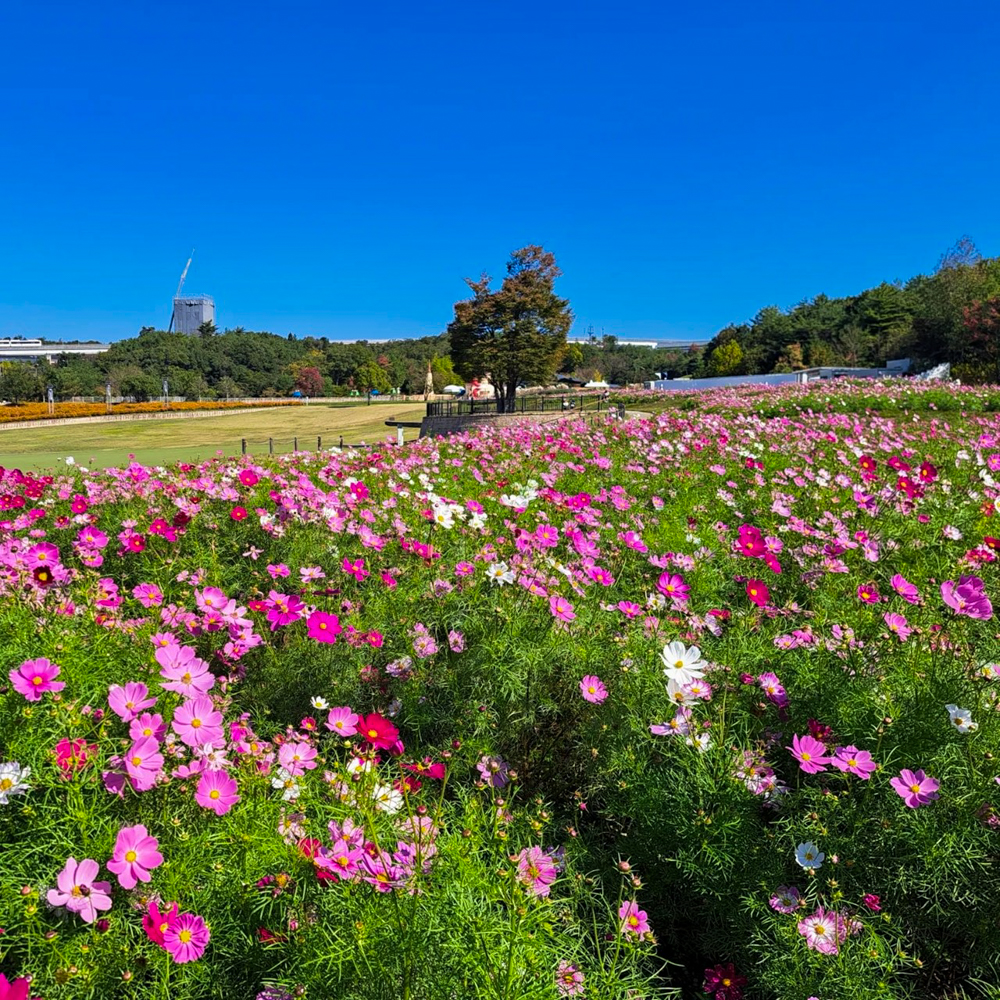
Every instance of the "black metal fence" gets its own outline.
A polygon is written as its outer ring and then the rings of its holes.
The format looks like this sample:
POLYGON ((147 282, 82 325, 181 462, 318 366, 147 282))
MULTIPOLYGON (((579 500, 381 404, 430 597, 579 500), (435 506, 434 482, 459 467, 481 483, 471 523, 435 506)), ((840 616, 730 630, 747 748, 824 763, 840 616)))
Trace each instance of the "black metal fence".
POLYGON ((427 417, 446 417, 481 414, 495 414, 499 412, 514 413, 530 413, 550 411, 574 412, 583 410, 592 411, 607 410, 612 404, 601 394, 582 394, 578 395, 523 395, 513 399, 513 407, 498 411, 498 400, 494 398, 479 399, 467 398, 457 398, 452 400, 427 402, 427 417))

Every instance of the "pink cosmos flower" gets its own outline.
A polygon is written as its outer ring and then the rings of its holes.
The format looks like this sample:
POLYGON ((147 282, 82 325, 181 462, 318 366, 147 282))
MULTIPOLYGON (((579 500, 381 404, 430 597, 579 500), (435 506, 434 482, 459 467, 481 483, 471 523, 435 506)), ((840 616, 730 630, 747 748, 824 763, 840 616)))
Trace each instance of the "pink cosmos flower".
POLYGON ((60 674, 60 667, 44 657, 33 660, 28 660, 9 672, 8 676, 15 690, 31 702, 40 701, 43 693, 60 691, 65 688, 65 683, 54 679, 60 674))
POLYGON ((399 734, 397 728, 389 721, 376 713, 370 713, 359 718, 357 725, 357 731, 362 737, 366 741, 376 748, 388 749, 397 741, 399 734))
POLYGON ((485 784, 494 788, 501 789, 507 785, 509 780, 508 776, 509 766, 503 759, 495 756, 484 755, 476 765, 482 780, 485 784))
POLYGON ((358 731, 357 726, 361 716, 352 712, 350 708, 346 706, 330 708, 327 720, 324 725, 339 736, 348 737, 355 735, 358 731))
POLYGON ((736 548, 744 555, 753 558, 763 557, 766 549, 762 533, 758 528, 748 524, 743 524, 739 527, 736 548))
POLYGON ((592 675, 587 675, 580 681, 580 690, 583 697, 586 701, 597 704, 603 703, 608 698, 608 692, 605 686, 599 677, 592 675))
POLYGON ((88 760, 94 757, 98 749, 97 744, 88 744, 86 739, 78 738, 71 741, 67 738, 63 738, 56 745, 54 749, 56 764, 60 771, 63 778, 68 779, 76 772, 82 769, 86 764, 88 760))
POLYGON ((357 876, 359 864, 365 853, 363 846, 355 846, 341 838, 336 841, 330 849, 323 848, 319 851, 314 859, 315 864, 336 879, 347 881, 351 881, 357 876))
POLYGON ((204 808, 211 810, 220 816, 228 813, 234 804, 240 800, 237 782, 223 770, 205 770, 201 774, 195 795, 196 802, 204 808))
POLYGON ((767 699, 780 708, 788 707, 789 701, 786 691, 777 676, 772 672, 767 672, 760 675, 758 679, 758 684, 764 692, 767 699))
POLYGON ((539 847, 535 846, 524 849, 511 859, 517 862, 518 872, 518 880, 523 883, 531 894, 540 897, 548 897, 551 890, 551 884, 556 880, 558 873, 558 868, 553 858, 539 847))
POLYGON ((171 644, 156 649, 154 655, 161 667, 160 674, 164 679, 160 684, 167 690, 174 691, 187 699, 204 695, 215 685, 215 678, 209 669, 208 663, 198 657, 193 647, 171 644))
POLYGON ((139 739, 134 742, 124 756, 124 761, 128 775, 135 782, 136 790, 145 791, 153 787, 163 768, 164 758, 160 752, 158 741, 151 736, 139 739))
POLYGON ((575 965, 564 960, 559 962, 556 973, 556 985, 560 996, 579 996, 584 993, 585 985, 585 977, 583 972, 575 965))
POLYGON ((123 722, 131 722, 139 713, 156 705, 156 698, 147 698, 148 688, 142 682, 129 682, 123 687, 113 684, 108 690, 108 703, 110 708, 120 717, 123 722))
POLYGON ((161 589, 154 584, 148 583, 141 583, 134 587, 132 593, 134 598, 145 608, 158 607, 162 605, 163 601, 163 595, 161 589))
POLYGON ((914 772, 908 769, 902 769, 899 776, 891 779, 890 784, 903 800, 909 808, 917 808, 939 798, 938 790, 941 782, 927 775, 921 770, 914 772))
POLYGON ((852 745, 837 748, 835 755, 830 761, 834 767, 845 773, 851 773, 863 780, 869 780, 871 773, 877 770, 877 765, 874 761, 870 752, 861 750, 852 745))
POLYGON ((821 905, 815 912, 798 923, 798 932, 806 938, 808 948, 830 955, 838 954, 839 946, 846 936, 843 918, 835 910, 825 911, 821 905))
POLYGON ((873 584, 864 584, 857 587, 857 595, 862 602, 872 604, 879 603, 881 598, 876 588, 873 584))
POLYGON ((249 469, 243 469, 238 475, 238 479, 244 486, 251 487, 255 486, 259 481, 259 476, 253 471, 249 469))
POLYGON ((572 604, 564 598, 558 595, 552 595, 549 600, 549 606, 552 616, 559 620, 567 623, 575 620, 576 616, 572 604))
POLYGON ((358 582, 362 582, 369 574, 369 571, 365 569, 365 560, 361 558, 352 561, 345 556, 342 563, 343 572, 353 576, 358 582))
POLYGON ((942 583, 940 588, 942 599, 957 614, 980 620, 989 620, 993 613, 992 605, 985 592, 983 581, 977 576, 960 576, 958 582, 949 580, 942 583))
POLYGON ((623 902, 618 912, 621 923, 620 932, 624 935, 631 934, 642 936, 650 931, 650 926, 647 919, 647 913, 639 908, 637 902, 633 900, 623 902))
POLYGON ((107 868, 117 876, 119 884, 126 890, 134 889, 138 881, 146 883, 151 881, 150 871, 160 866, 163 862, 163 857, 158 851, 158 840, 149 835, 146 827, 142 824, 130 827, 122 827, 117 836, 113 856, 107 863, 107 868))
POLYGON ((302 775, 307 770, 316 768, 315 758, 317 754, 317 749, 306 743, 296 742, 284 743, 280 748, 278 756, 280 765, 293 777, 302 775))
POLYGON ((184 913, 176 916, 168 925, 163 934, 163 946, 171 956, 175 963, 185 963, 199 959, 203 954, 210 939, 210 931, 201 916, 184 913))
POLYGON ((793 746, 787 748, 800 763, 801 770, 809 774, 818 773, 826 770, 826 765, 832 763, 832 758, 826 755, 826 746, 808 734, 803 736, 793 735, 793 746))
POLYGON ((312 613, 307 620, 307 634, 309 638, 322 643, 335 643, 337 637, 343 630, 337 615, 317 610, 312 613))
POLYGON ((200 747, 210 743, 222 745, 224 741, 222 726, 223 718, 221 712, 217 711, 209 697, 203 696, 193 700, 185 701, 175 711, 171 726, 185 744, 191 747, 200 747))
POLYGON ((70 856, 64 868, 57 877, 57 888, 48 891, 47 898, 49 904, 56 907, 63 906, 70 912, 78 914, 84 922, 91 923, 97 919, 99 912, 110 910, 112 903, 110 896, 111 884, 105 881, 94 881, 99 871, 99 864, 93 859, 84 859, 78 863, 74 857, 70 856))
POLYGON ((887 613, 883 615, 883 619, 891 632, 896 635, 900 642, 904 642, 913 632, 913 628, 909 626, 905 616, 895 613, 887 613))
POLYGON ((163 740, 166 733, 166 726, 160 714, 144 712, 131 720, 129 728, 129 735, 135 742, 145 737, 151 737, 159 743, 163 740))
POLYGON ((34 545, 26 551, 23 558, 26 568, 33 570, 39 567, 49 567, 60 564, 60 555, 58 547, 48 542, 41 542, 34 545))
POLYGON ((618 602, 617 609, 629 619, 635 618, 642 613, 643 609, 639 604, 622 600, 618 602))
POLYGON ((796 912, 800 907, 802 900, 801 892, 795 887, 780 886, 769 900, 769 904, 773 910, 786 915, 796 912))

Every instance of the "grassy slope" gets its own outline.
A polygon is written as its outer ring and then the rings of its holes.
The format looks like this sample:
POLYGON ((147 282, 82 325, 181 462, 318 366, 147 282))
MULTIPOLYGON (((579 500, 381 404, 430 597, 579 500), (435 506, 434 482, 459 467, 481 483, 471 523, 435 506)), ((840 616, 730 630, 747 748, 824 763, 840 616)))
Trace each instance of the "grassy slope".
MULTIPOLYGON (((317 435, 322 436, 324 447, 336 446, 342 434, 345 444, 379 441, 390 435, 395 438, 395 429, 384 426, 386 418, 419 419, 426 412, 423 402, 346 407, 332 407, 319 404, 290 408, 264 410, 254 413, 194 419, 127 421, 105 424, 83 424, 76 426, 38 427, 27 426, 0 432, 0 465, 35 470, 63 466, 66 456, 73 456, 79 464, 97 468, 127 463, 130 453, 144 463, 157 464, 211 458, 218 450, 227 455, 239 454, 242 438, 246 438, 248 453, 267 453, 268 437, 273 438, 275 452, 292 451, 294 436, 298 436, 300 449, 315 449, 317 435)), ((417 429, 405 429, 408 441, 416 436, 417 429)))

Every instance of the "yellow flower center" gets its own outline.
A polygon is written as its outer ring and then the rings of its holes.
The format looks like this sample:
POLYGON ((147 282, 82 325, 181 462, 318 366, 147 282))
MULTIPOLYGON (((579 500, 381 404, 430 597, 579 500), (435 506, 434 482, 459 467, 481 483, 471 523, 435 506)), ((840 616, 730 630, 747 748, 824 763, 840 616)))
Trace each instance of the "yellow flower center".
POLYGON ((37 675, 32 678, 32 684, 37 686, 42 684, 44 679, 41 676, 37 675))
POLYGON ((192 938, 192 934, 191 931, 185 929, 180 932, 178 936, 179 941, 185 944, 190 942, 192 938))
POLYGON ((126 852, 125 857, 125 861, 129 863, 134 863, 137 858, 137 853, 131 850, 126 852))
POLYGON ((212 789, 209 794, 209 797, 214 800, 219 799, 220 797, 220 791, 217 789, 212 789))
POLYGON ((192 728, 199 728, 202 724, 201 720, 197 718, 193 718, 191 722, 192 728))
POLYGON ((7 791, 13 787, 13 781, 8 778, 2 778, 0 781, 0 791, 7 791))
POLYGON ((132 762, 133 766, 137 767, 141 766, 142 762, 142 757, 137 755, 132 757, 132 762))
POLYGON ((919 793, 920 789, 920 784, 911 784, 910 788, 911 792, 915 793, 919 793))

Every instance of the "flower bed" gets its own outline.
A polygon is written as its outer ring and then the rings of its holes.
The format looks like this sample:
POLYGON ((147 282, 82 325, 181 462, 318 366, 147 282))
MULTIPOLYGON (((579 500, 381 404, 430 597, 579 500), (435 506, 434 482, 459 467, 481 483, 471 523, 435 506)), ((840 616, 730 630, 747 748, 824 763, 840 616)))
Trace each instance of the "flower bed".
POLYGON ((8 471, 0 479, 0 970, 0 996, 284 1000, 288 998, 641 998, 709 996, 717 1000, 863 1000, 976 996, 997 979, 995 898, 1000 887, 1000 655, 996 625, 1000 419, 990 414, 894 419, 818 413, 778 418, 697 409, 643 420, 493 428, 383 451, 114 470, 37 478, 8 471))
MULTIPOLYGON (((54 404, 51 414, 47 403, 28 403, 0 406, 0 422, 24 422, 57 418, 91 417, 108 415, 106 403, 82 403, 60 402, 54 404)), ((273 401, 196 401, 174 402, 166 409, 161 401, 138 403, 117 403, 112 406, 111 413, 116 414, 243 409, 251 407, 268 407, 302 405, 302 400, 291 400, 273 401)))

